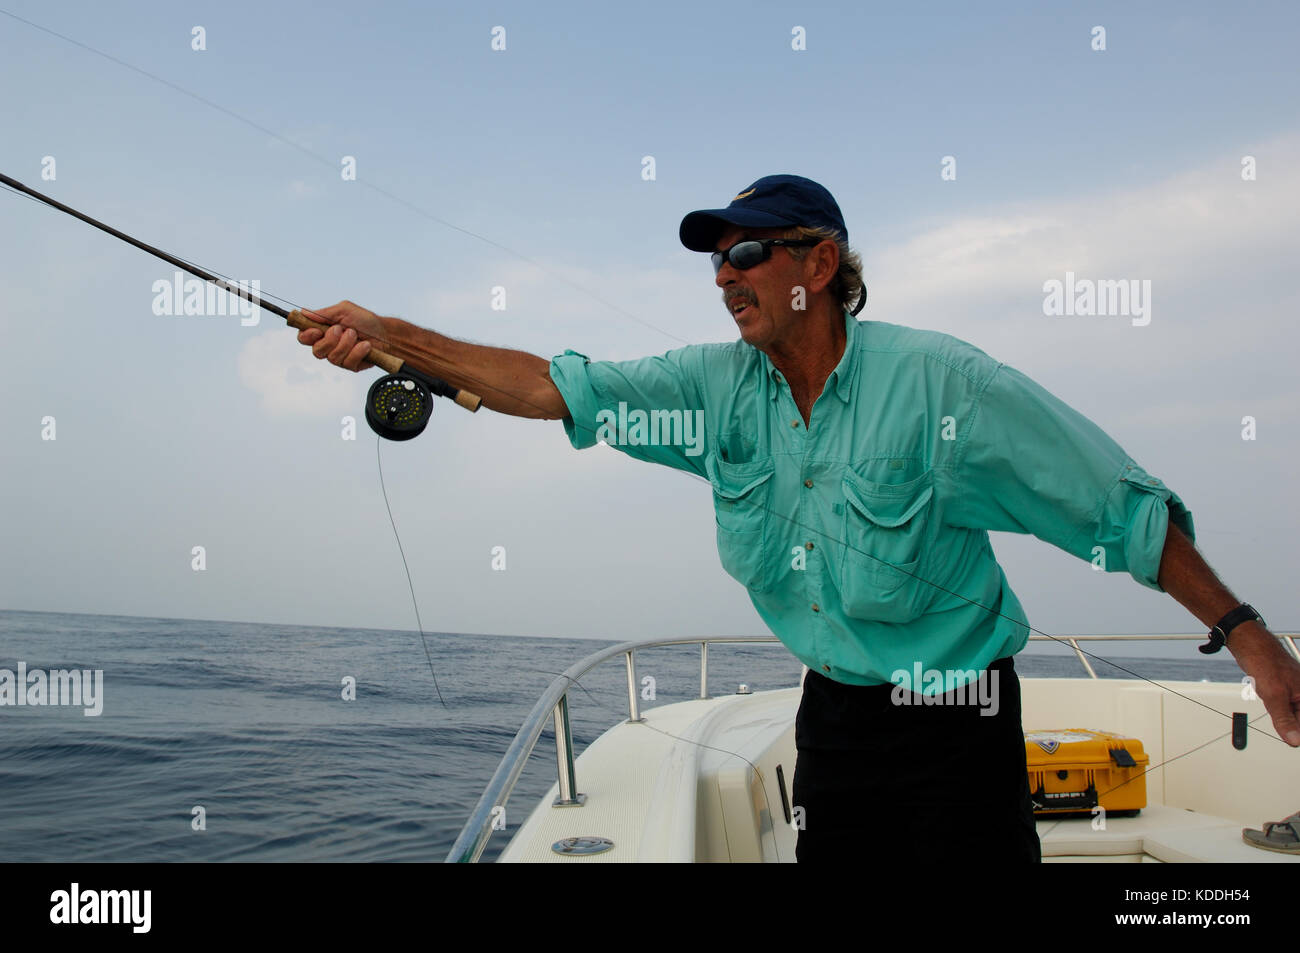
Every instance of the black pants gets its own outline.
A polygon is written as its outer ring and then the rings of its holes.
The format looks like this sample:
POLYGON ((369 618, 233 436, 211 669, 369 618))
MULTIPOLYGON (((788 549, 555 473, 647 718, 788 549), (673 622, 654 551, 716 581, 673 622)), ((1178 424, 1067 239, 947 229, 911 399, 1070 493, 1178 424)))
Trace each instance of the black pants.
POLYGON ((983 676, 996 691, 997 714, 983 716, 979 704, 952 704, 956 692, 942 697, 948 705, 900 705, 891 700, 895 686, 849 686, 808 671, 796 723, 797 764, 793 783, 793 807, 803 809, 796 853, 799 862, 868 858, 923 862, 946 859, 1017 862, 1040 862, 1040 847, 1030 800, 1022 726, 1019 683, 1010 657, 995 661, 983 676))

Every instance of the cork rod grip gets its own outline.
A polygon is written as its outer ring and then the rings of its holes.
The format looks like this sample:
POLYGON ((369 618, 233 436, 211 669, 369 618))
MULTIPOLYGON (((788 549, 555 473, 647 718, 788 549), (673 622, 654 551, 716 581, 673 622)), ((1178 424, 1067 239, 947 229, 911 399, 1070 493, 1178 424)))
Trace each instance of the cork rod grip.
POLYGON ((481 404, 481 398, 477 395, 464 390, 458 390, 454 402, 471 412, 476 412, 479 408, 481 404))
MULTIPOLYGON (((366 359, 389 373, 395 374, 399 372, 403 364, 402 360, 373 347, 366 359)), ((287 316, 286 320, 289 325, 299 330, 316 329, 324 332, 329 330, 330 325, 319 323, 305 317, 301 311, 295 309, 287 316)))
MULTIPOLYGON (((372 348, 366 359, 392 375, 400 373, 404 363, 401 359, 376 348, 372 348)), ((286 318, 287 323, 298 330, 315 329, 327 332, 330 326, 305 317, 301 310, 294 309, 286 318)), ((453 401, 471 412, 476 412, 481 404, 481 397, 464 390, 457 390, 453 401)))

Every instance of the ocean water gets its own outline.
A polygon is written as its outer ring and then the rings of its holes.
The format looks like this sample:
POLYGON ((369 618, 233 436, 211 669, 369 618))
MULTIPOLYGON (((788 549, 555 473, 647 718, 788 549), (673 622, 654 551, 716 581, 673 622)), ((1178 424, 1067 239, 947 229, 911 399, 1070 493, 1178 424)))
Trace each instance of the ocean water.
MULTIPOLYGON (((81 707, 0 707, 0 854, 6 861, 109 862, 208 861, 442 861, 524 718, 552 678, 609 642, 428 632, 433 669, 446 706, 440 703, 418 633, 0 610, 0 669, 101 669, 103 713, 88 718, 81 707), (344 678, 355 679, 355 700, 343 700, 344 678), (201 806, 206 829, 194 831, 195 808, 201 806)), ((723 695, 744 682, 754 691, 797 685, 801 666, 779 644, 710 647, 710 692, 723 695)), ((616 659, 588 674, 569 696, 576 753, 626 714, 624 667, 616 659)), ((698 647, 639 651, 638 674, 655 676, 657 698, 643 707, 688 700, 698 693, 698 647)), ((507 806, 508 831, 495 833, 484 858, 491 861, 556 777, 553 735, 545 731, 507 806)), ((1241 673, 1227 653, 1200 657, 1189 642, 1179 659, 1124 659, 1125 666, 1152 678, 1237 681, 1241 673)), ((1015 661, 1021 675, 1081 675, 1074 658, 1021 654, 1015 661)), ((1127 675, 1096 665, 1102 677, 1127 675)))

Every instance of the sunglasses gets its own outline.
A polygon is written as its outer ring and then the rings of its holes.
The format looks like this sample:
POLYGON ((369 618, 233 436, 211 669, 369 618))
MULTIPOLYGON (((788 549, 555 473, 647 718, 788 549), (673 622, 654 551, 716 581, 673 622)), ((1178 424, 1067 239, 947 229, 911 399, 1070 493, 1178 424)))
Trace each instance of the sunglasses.
POLYGON ((724 251, 712 253, 711 257, 715 273, 719 272, 724 262, 729 263, 738 270, 746 270, 755 266, 770 258, 774 246, 815 246, 826 239, 751 239, 737 242, 724 251))

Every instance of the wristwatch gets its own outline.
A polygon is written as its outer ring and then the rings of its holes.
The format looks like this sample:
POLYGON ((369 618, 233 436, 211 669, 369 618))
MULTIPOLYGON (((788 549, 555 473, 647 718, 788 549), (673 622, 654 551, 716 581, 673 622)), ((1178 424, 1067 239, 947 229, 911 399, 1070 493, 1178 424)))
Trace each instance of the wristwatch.
POLYGON ((1205 654, 1212 654, 1217 652, 1225 646, 1228 635, 1237 626, 1244 622, 1256 620, 1263 621, 1261 616, 1254 608, 1247 604, 1241 604, 1226 614, 1209 632, 1209 641, 1204 645, 1198 646, 1199 651, 1205 654))

